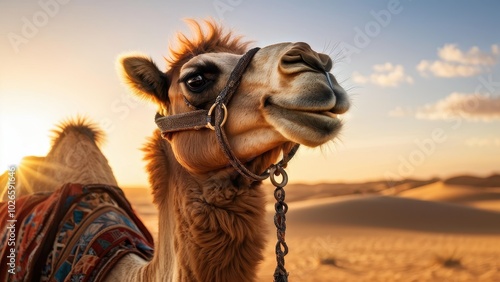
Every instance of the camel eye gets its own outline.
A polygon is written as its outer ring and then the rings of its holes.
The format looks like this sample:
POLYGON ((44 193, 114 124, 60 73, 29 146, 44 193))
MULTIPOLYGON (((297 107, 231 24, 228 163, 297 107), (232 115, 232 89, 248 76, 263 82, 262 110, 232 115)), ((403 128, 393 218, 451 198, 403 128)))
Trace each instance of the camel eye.
POLYGON ((206 88, 210 81, 206 79, 203 75, 199 74, 196 74, 196 75, 189 77, 185 82, 186 85, 190 91, 198 93, 203 91, 206 88))

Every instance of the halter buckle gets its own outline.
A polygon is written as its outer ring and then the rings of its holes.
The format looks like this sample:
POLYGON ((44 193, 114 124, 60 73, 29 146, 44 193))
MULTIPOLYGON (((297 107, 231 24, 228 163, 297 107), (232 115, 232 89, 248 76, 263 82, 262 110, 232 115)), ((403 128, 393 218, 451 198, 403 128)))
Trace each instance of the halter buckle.
MULTIPOLYGON (((218 103, 217 102, 213 104, 209 110, 207 116, 207 122, 206 127, 212 130, 215 130, 215 127, 211 124, 210 120, 211 120, 213 110, 214 110, 218 103)), ((226 105, 223 102, 222 104, 222 108, 224 111, 224 117, 220 125, 222 127, 225 123, 227 119, 228 113, 226 105)))

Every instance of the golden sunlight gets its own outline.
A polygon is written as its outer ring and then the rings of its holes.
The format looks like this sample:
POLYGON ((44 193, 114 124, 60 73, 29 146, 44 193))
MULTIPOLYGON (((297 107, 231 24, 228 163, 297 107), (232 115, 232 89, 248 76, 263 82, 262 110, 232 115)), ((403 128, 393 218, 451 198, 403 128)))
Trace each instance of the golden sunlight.
POLYGON ((50 138, 47 136, 50 129, 50 123, 39 117, 34 118, 26 115, 8 114, 8 115, 2 113, 0 131, 2 137, 0 141, 0 171, 6 170, 9 165, 18 165, 23 157, 28 156, 42 156, 46 155, 50 147, 50 138))

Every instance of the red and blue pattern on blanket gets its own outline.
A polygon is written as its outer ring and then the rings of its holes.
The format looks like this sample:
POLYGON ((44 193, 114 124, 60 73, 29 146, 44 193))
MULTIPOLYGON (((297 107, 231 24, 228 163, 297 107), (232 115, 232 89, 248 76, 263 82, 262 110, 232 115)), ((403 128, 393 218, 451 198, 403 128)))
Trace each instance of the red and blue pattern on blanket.
POLYGON ((1 241, 4 245, 0 250, 1 268, 9 267, 10 271, 0 272, 0 281, 102 281, 120 258, 127 254, 133 253, 147 260, 153 257, 153 240, 149 232, 135 214, 120 188, 106 185, 91 185, 67 184, 51 194, 36 194, 19 198, 15 203, 15 220, 6 217, 7 203, 0 203, 0 222, 4 225, 1 241), (6 242, 9 236, 15 238, 15 246, 9 246, 6 242), (13 250, 15 254, 14 264, 8 257, 13 250), (6 231, 15 224, 15 234, 6 231))

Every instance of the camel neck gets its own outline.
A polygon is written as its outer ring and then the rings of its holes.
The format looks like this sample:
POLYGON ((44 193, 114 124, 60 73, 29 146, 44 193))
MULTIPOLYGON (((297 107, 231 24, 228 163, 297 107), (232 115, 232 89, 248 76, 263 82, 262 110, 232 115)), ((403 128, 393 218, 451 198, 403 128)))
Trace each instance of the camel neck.
POLYGON ((176 160, 168 143, 161 138, 146 146, 146 158, 155 200, 159 210, 159 232, 153 260, 140 271, 141 281, 255 281, 258 263, 262 260, 262 253, 265 243, 265 199, 260 185, 236 186, 230 176, 233 172, 221 171, 208 176, 194 176, 187 172, 176 160))

